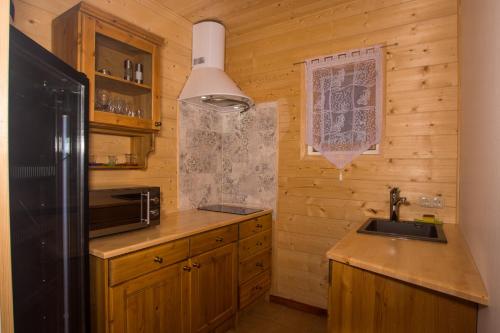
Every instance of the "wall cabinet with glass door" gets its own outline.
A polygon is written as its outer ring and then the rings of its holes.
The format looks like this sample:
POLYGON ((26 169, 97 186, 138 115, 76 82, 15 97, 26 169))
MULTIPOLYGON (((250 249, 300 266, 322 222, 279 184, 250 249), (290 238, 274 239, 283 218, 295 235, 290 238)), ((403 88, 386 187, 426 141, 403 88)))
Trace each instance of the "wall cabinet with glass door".
MULTIPOLYGON (((105 13, 94 7, 82 2, 53 20, 53 52, 78 70, 83 72, 88 76, 90 84, 89 99, 89 119, 93 133, 109 134, 109 130, 118 131, 123 129, 123 135, 128 136, 132 132, 151 133, 151 136, 161 128, 161 115, 159 101, 159 50, 163 43, 162 38, 110 14, 105 13)), ((145 156, 137 156, 138 163, 129 163, 131 168, 145 167, 146 160, 145 156)), ((109 165, 98 163, 101 168, 109 165)), ((132 156, 137 153, 131 150, 132 156)), ((141 150, 141 154, 148 153, 141 150)), ((128 166, 121 164, 122 168, 128 166)))

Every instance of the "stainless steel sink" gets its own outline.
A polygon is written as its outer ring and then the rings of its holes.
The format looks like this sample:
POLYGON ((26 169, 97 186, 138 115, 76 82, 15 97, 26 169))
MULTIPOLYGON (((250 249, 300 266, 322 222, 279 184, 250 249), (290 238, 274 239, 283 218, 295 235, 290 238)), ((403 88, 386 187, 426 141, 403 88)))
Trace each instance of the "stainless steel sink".
POLYGON ((408 221, 401 221, 397 222, 386 219, 379 219, 371 218, 356 231, 359 233, 402 238, 414 239, 435 242, 448 243, 444 233, 442 225, 438 225, 408 221))

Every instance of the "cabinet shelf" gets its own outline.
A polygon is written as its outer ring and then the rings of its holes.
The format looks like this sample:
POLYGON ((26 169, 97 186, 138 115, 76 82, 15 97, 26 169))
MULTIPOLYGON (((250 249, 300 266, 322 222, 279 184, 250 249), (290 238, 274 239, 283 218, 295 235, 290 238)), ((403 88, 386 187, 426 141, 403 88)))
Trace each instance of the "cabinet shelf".
POLYGON ((95 83, 97 89, 105 89, 128 95, 136 96, 146 94, 151 92, 151 86, 144 84, 140 84, 130 81, 114 76, 95 72, 95 83))
POLYGON ((147 168, 147 158, 150 152, 154 151, 155 141, 155 132, 146 133, 137 131, 121 129, 101 127, 90 127, 90 154, 94 155, 94 159, 97 163, 88 165, 89 170, 134 170, 147 168), (136 164, 126 164, 124 157, 125 154, 133 154, 136 158, 136 164), (115 155, 118 159, 118 163, 112 166, 107 164, 107 160, 106 156, 115 155))
MULTIPOLYGON (((150 129, 152 124, 151 125, 151 120, 123 115, 109 112, 101 111, 94 110, 94 114, 93 127, 108 127, 103 124, 108 124, 112 126, 117 126, 129 128, 146 129, 150 129)), ((147 133, 147 130, 143 131, 147 133)))
POLYGON ((145 167, 138 165, 121 165, 119 164, 117 165, 112 166, 108 165, 89 165, 89 169, 94 170, 133 170, 142 169, 145 167))

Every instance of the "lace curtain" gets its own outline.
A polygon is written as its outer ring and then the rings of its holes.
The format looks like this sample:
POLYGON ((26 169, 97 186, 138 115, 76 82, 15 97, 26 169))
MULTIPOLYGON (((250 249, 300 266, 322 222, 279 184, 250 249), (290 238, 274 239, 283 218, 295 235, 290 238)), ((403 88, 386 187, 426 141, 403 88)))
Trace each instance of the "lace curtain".
POLYGON ((338 168, 342 168, 373 145, 379 143, 381 137, 382 121, 382 51, 380 46, 355 50, 316 59, 310 59, 306 61, 307 103, 307 134, 308 144, 320 153, 338 168))

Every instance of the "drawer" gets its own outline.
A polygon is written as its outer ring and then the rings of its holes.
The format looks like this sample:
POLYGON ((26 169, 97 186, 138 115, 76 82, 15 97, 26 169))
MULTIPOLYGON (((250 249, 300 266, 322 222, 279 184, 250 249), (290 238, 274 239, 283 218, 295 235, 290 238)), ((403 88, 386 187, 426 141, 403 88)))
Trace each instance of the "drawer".
POLYGON ((271 213, 266 215, 262 216, 243 222, 239 224, 239 235, 240 239, 245 238, 266 230, 270 229, 272 225, 272 217, 271 213))
POLYGON ((189 242, 187 238, 175 241, 149 248, 125 255, 109 260, 109 284, 112 286, 150 272, 177 262, 187 259, 189 252, 189 242))
POLYGON ((266 231, 262 232, 250 237, 243 239, 239 241, 239 257, 241 261, 266 249, 271 248, 271 244, 272 236, 271 229, 266 231))
POLYGON ((239 264, 239 282, 242 283, 247 281, 261 273, 271 268, 271 251, 266 249, 266 251, 255 255, 246 259, 239 264))
POLYGON ((267 291, 270 287, 271 281, 270 276, 270 272, 269 270, 260 274, 254 278, 244 284, 240 286, 239 301, 239 309, 242 309, 257 299, 267 291))
POLYGON ((194 256, 198 254, 203 253, 215 248, 234 242, 238 239, 238 227, 236 224, 225 227, 220 228, 197 235, 190 237, 190 255, 194 256))

